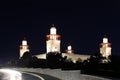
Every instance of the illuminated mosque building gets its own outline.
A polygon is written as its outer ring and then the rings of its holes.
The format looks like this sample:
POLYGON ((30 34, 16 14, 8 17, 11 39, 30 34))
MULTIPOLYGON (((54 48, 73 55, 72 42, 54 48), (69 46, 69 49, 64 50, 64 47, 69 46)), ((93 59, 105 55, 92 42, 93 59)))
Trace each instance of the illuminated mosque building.
POLYGON ((20 45, 20 54, 19 58, 21 58, 25 52, 29 52, 30 50, 29 49, 29 45, 27 45, 27 40, 25 38, 22 42, 22 45, 20 45))
MULTIPOLYGON (((46 59, 46 55, 49 53, 53 54, 51 53, 53 52, 62 53, 62 58, 63 57, 65 57, 66 55, 67 59, 73 60, 72 61, 75 63, 78 59, 85 60, 87 59, 90 58, 91 55, 87 55, 75 54, 73 49, 72 51, 72 46, 70 45, 68 45, 67 50, 66 49, 65 54, 64 52, 63 54, 60 50, 61 36, 57 34, 57 30, 55 26, 53 24, 52 27, 50 29, 50 34, 46 36, 46 53, 42 53, 37 55, 32 55, 35 56, 39 59, 46 59)), ((107 58, 110 54, 111 56, 111 45, 112 44, 108 43, 108 38, 106 37, 103 38, 103 43, 100 44, 100 52, 102 55, 102 56, 107 58)), ((20 47, 20 58, 23 56, 24 52, 29 51, 29 45, 28 47, 27 42, 25 39, 22 41, 22 45, 20 47)))
POLYGON ((103 41, 100 45, 100 52, 104 58, 105 57, 108 58, 111 54, 111 43, 108 42, 108 38, 105 36, 103 39, 103 41))
POLYGON ((60 53, 60 40, 61 36, 57 34, 57 30, 54 26, 54 24, 53 24, 50 30, 50 34, 46 36, 47 40, 46 41, 46 45, 47 53, 52 52, 56 52, 60 53))

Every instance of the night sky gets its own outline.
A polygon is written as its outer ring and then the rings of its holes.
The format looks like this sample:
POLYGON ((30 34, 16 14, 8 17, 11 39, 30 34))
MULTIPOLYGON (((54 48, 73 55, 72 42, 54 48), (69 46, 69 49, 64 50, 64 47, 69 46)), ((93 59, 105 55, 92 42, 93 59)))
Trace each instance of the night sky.
POLYGON ((1 3, 0 8, 0 63, 6 62, 6 61, 19 58, 19 47, 24 37, 26 37, 27 40, 29 45, 30 45, 30 49, 32 54, 36 54, 45 53, 46 51, 46 35, 49 34, 49 30, 52 24, 55 24, 56 27, 58 32, 57 33, 61 35, 61 52, 65 51, 69 43, 70 43, 75 51, 76 54, 93 54, 97 52, 99 52, 99 45, 102 41, 103 35, 107 35, 109 39, 109 42, 112 43, 112 54, 116 55, 120 55, 120 6, 118 2, 116 1, 112 2, 108 1, 84 1, 84 0, 77 2, 69 1, 63 1, 59 0, 53 1, 47 1, 35 2, 27 0, 23 0, 25 1, 17 2, 5 2, 1 3))

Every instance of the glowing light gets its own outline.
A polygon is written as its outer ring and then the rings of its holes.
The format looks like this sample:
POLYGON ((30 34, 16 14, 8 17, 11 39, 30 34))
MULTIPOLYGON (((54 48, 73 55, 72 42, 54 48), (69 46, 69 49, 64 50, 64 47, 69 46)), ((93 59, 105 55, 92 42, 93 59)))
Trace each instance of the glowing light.
POLYGON ((8 69, 0 69, 0 80, 22 80, 22 74, 20 72, 8 69))
POLYGON ((73 48, 70 46, 68 46, 68 50, 71 50, 73 48))
POLYGON ((47 43, 47 53, 52 52, 60 52, 60 40, 48 40, 47 43))
POLYGON ((103 43, 108 43, 108 38, 103 38, 103 43))
POLYGON ((27 41, 25 40, 23 40, 22 43, 22 45, 27 45, 27 41))
POLYGON ((57 52, 57 47, 54 47, 52 51, 55 52, 57 52))
POLYGON ((53 26, 50 30, 50 34, 56 34, 56 28, 54 27, 53 26))

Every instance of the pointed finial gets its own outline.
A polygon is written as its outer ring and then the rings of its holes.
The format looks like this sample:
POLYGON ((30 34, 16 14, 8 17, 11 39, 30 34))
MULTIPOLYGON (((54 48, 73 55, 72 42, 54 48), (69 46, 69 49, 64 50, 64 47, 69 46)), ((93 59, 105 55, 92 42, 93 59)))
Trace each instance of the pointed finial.
POLYGON ((104 38, 107 38, 107 35, 105 33, 104 38))
POLYGON ((71 46, 71 43, 69 43, 68 46, 71 46))
POLYGON ((24 37, 23 40, 26 40, 26 37, 24 37))
POLYGON ((54 23, 53 25, 52 23, 52 27, 55 27, 54 23))
POLYGON ((72 41, 69 41, 68 45, 71 46, 72 41))

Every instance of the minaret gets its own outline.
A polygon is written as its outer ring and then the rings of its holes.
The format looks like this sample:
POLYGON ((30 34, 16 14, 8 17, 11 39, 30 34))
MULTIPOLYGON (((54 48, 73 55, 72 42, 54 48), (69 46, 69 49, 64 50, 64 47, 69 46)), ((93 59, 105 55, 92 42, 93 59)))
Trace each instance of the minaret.
POLYGON ((60 40, 61 36, 57 34, 57 30, 54 25, 54 23, 50 29, 50 34, 45 37, 47 38, 46 43, 47 53, 52 52, 56 52, 60 53, 60 40))
POLYGON ((72 46, 70 44, 67 48, 66 53, 71 54, 73 53, 72 46))
POLYGON ((22 57, 24 53, 28 51, 29 53, 29 45, 28 47, 27 42, 25 38, 24 39, 22 42, 22 45, 20 45, 20 57, 18 58, 21 58, 22 57))
POLYGON ((105 56, 107 59, 109 55, 110 57, 111 53, 111 43, 108 42, 108 38, 105 36, 103 39, 103 41, 100 45, 100 52, 104 58, 105 56))

